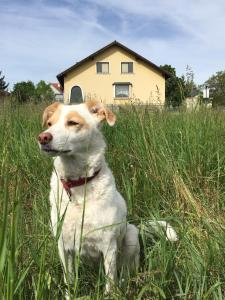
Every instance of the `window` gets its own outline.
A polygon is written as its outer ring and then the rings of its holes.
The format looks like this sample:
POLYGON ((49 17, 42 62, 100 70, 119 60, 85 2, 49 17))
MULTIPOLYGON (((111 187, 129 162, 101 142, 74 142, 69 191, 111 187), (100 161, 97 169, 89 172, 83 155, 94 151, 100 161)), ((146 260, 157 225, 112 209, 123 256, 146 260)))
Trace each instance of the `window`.
POLYGON ((109 73, 109 63, 107 62, 98 62, 96 63, 97 73, 102 73, 106 74, 109 73))
POLYGON ((129 98, 130 92, 130 85, 132 84, 128 83, 114 83, 115 89, 115 98, 129 98))
POLYGON ((133 73, 133 62, 122 62, 121 65, 121 73, 133 73))

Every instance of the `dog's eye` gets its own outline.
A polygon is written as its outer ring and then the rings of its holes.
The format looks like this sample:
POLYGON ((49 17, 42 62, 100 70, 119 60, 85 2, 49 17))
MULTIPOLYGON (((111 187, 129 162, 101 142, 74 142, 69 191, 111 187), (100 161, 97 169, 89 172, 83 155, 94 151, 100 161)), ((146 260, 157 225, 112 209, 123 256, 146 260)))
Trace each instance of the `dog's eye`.
POLYGON ((53 123, 49 122, 47 123, 48 127, 52 126, 52 124, 53 123))
POLYGON ((98 110, 95 106, 94 108, 91 108, 91 113, 95 113, 94 114, 98 112, 98 110))
POLYGON ((68 120, 70 121, 67 121, 67 125, 70 126, 74 126, 80 124, 72 120, 68 120))

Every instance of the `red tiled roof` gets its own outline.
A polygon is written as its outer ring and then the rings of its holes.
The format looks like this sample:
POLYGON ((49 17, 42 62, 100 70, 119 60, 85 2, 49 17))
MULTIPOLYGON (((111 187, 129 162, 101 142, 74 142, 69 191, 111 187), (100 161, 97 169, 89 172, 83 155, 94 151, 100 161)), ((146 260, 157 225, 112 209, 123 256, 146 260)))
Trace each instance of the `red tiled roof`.
POLYGON ((48 83, 55 88, 59 93, 62 93, 63 91, 61 85, 58 83, 48 83))

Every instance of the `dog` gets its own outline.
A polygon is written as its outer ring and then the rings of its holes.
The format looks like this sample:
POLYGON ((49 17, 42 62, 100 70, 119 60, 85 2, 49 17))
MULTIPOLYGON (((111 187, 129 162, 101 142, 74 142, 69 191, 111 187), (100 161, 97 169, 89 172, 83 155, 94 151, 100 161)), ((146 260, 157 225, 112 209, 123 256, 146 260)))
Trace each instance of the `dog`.
MULTIPOLYGON (((108 293, 117 279, 117 273, 123 266, 130 274, 138 269, 140 252, 139 231, 135 225, 127 223, 127 209, 125 201, 116 188, 114 177, 105 160, 104 154, 106 146, 103 136, 100 130, 103 121, 112 126, 116 123, 116 117, 114 113, 101 103, 94 101, 89 101, 74 105, 66 105, 56 102, 47 107, 43 114, 43 126, 49 127, 38 136, 41 151, 54 158, 54 170, 52 174, 50 186, 51 225, 54 236, 58 236, 58 245, 59 255, 63 265, 65 281, 70 283, 74 282, 74 255, 96 260, 103 256, 106 279, 105 293, 108 293)), ((164 222, 157 223, 167 229, 167 237, 171 240, 176 240, 176 232, 164 222)), ((151 222, 150 226, 155 226, 157 222, 151 222)))

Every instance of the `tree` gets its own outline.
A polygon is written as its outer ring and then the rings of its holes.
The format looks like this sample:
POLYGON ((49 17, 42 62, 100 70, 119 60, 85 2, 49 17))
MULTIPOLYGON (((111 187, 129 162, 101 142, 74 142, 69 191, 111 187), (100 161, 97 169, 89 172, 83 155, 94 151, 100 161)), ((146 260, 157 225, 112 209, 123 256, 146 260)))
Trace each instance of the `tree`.
POLYGON ((212 99, 212 103, 213 107, 220 106, 225 106, 225 71, 218 71, 215 75, 211 76, 204 84, 205 87, 206 85, 209 89, 210 93, 210 98, 212 99))
POLYGON ((186 71, 185 75, 182 75, 182 78, 184 82, 184 93, 185 97, 192 97, 200 94, 200 90, 197 86, 194 81, 194 73, 192 69, 188 64, 186 67, 186 71))
POLYGON ((37 84, 36 89, 36 101, 42 101, 44 100, 53 101, 55 97, 53 92, 51 88, 50 89, 50 85, 45 83, 46 82, 42 80, 37 84))
POLYGON ((19 103, 23 103, 29 101, 34 100, 36 95, 36 92, 34 83, 31 81, 26 81, 28 82, 23 81, 15 84, 13 90, 12 95, 17 99, 19 103))
POLYGON ((55 97, 53 92, 50 87, 50 85, 45 83, 45 81, 41 80, 35 87, 34 83, 31 81, 24 82, 26 81, 24 81, 16 83, 14 86, 12 94, 17 100, 20 103, 24 103, 30 101, 34 101, 32 102, 38 103, 45 100, 49 101, 53 101, 55 97))
POLYGON ((7 90, 9 83, 6 83, 5 80, 5 76, 2 76, 1 78, 2 71, 0 71, 0 94, 4 94, 7 90))
POLYGON ((166 105, 169 106, 176 107, 180 106, 185 98, 186 95, 185 90, 185 81, 184 77, 178 78, 180 77, 177 77, 175 68, 174 68, 170 65, 164 65, 159 67, 170 73, 171 77, 166 80, 166 92, 165 90, 166 96, 166 105))

